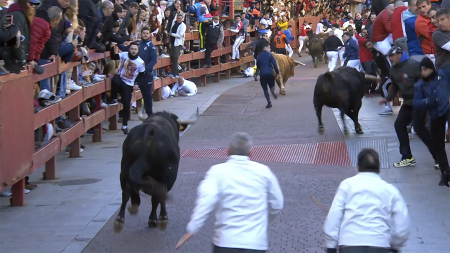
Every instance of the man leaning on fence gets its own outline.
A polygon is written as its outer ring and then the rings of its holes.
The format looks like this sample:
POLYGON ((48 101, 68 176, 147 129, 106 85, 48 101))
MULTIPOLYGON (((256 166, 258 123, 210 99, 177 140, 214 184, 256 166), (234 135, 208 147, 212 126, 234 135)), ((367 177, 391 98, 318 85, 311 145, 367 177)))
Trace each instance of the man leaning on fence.
POLYGON ((213 17, 213 22, 206 28, 205 45, 205 63, 204 68, 208 68, 211 67, 211 54, 217 45, 219 49, 222 48, 222 44, 224 39, 224 35, 223 26, 220 24, 218 16, 214 16, 216 17, 213 17))
POLYGON ((397 188, 381 179, 380 174, 380 162, 378 153, 372 149, 366 148, 361 151, 358 156, 358 174, 341 182, 338 188, 324 225, 325 238, 327 253, 338 253, 337 249, 342 253, 381 253, 398 252, 399 249, 404 246, 410 233, 408 211, 407 206, 397 188))

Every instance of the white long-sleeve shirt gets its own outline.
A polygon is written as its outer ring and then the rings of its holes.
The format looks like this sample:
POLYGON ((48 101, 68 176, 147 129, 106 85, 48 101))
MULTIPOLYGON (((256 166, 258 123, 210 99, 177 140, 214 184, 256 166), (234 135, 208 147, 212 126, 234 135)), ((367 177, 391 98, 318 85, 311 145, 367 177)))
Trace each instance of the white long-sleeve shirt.
POLYGON ((316 34, 319 34, 323 32, 324 26, 323 24, 319 22, 318 24, 317 22, 316 30, 316 34))
POLYGON ((172 88, 172 95, 175 94, 175 91, 183 91, 188 94, 186 95, 189 96, 193 96, 197 94, 197 89, 196 85, 192 81, 186 80, 185 79, 183 85, 180 85, 179 82, 176 82, 172 88))
POLYGON ((338 246, 364 246, 381 247, 399 249, 404 246, 410 233, 409 224, 408 210, 403 198, 397 188, 381 179, 379 175, 375 173, 364 172, 356 175, 341 182, 339 186, 324 225, 325 239, 327 248, 335 248, 338 246))
POLYGON ((269 19, 262 18, 260 21, 261 24, 265 25, 265 29, 270 29, 272 25, 272 19, 269 18, 269 19))
POLYGON ((266 166, 249 160, 248 156, 238 156, 232 155, 227 162, 220 164, 211 167, 198 187, 196 205, 190 221, 187 225, 187 232, 195 234, 202 227, 210 212, 216 207, 213 244, 219 247, 237 248, 259 250, 268 250, 268 223, 280 212, 283 207, 283 197, 281 189, 277 179, 270 169, 266 166))

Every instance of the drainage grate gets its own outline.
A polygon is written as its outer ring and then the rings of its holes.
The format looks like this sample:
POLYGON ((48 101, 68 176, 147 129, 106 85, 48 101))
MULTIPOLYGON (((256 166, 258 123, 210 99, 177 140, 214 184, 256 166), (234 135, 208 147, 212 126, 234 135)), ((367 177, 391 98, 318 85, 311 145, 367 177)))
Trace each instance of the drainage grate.
MULTIPOLYGON (((251 149, 251 160, 258 162, 294 163, 305 164, 318 164, 344 166, 351 166, 351 162, 345 142, 329 142, 327 143, 316 143, 300 144, 284 145, 256 146, 251 149)), ((228 159, 227 148, 217 148, 215 149, 185 150, 180 151, 180 156, 186 158, 213 159, 224 160, 228 159)))
POLYGON ((79 179, 69 180, 59 181, 57 184, 60 186, 66 186, 83 185, 96 183, 102 180, 98 179, 90 178, 86 178, 84 179, 79 179))
POLYGON ((347 141, 348 154, 350 155, 350 158, 352 162, 352 166, 356 167, 357 165, 357 157, 359 152, 364 148, 371 148, 375 149, 378 153, 380 158, 380 164, 381 168, 390 168, 388 155, 387 140, 385 139, 359 139, 357 140, 347 141))

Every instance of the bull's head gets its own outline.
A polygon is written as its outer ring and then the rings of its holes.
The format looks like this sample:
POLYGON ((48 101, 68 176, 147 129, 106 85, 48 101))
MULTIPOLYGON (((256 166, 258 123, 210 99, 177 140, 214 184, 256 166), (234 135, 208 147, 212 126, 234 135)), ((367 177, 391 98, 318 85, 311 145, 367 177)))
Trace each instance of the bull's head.
MULTIPOLYGON (((190 123, 191 124, 192 124, 196 122, 196 120, 199 116, 199 110, 197 106, 196 118, 193 120, 183 120, 179 119, 176 115, 171 114, 172 117, 176 120, 179 125, 179 131, 184 131, 190 123)), ((138 117, 141 121, 145 121, 147 118, 143 116, 143 111, 144 107, 142 106, 141 106, 138 112, 138 117)))
POLYGON ((304 66, 305 64, 298 61, 293 60, 292 58, 288 58, 289 60, 289 76, 292 77, 295 75, 295 67, 299 66, 300 65, 304 66))

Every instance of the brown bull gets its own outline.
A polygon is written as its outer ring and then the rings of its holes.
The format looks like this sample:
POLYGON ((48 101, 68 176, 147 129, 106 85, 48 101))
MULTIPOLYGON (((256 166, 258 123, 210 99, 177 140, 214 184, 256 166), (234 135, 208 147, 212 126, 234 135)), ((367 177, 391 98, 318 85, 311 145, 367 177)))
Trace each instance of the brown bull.
MULTIPOLYGON (((289 78, 289 77, 293 77, 295 74, 295 67, 301 65, 306 65, 304 64, 294 60, 288 56, 280 54, 272 53, 277 63, 278 68, 280 73, 280 78, 276 80, 277 83, 280 89, 280 94, 285 95, 286 95, 285 86, 286 83, 289 78)), ((276 74, 274 70, 273 73, 276 78, 276 74)))

